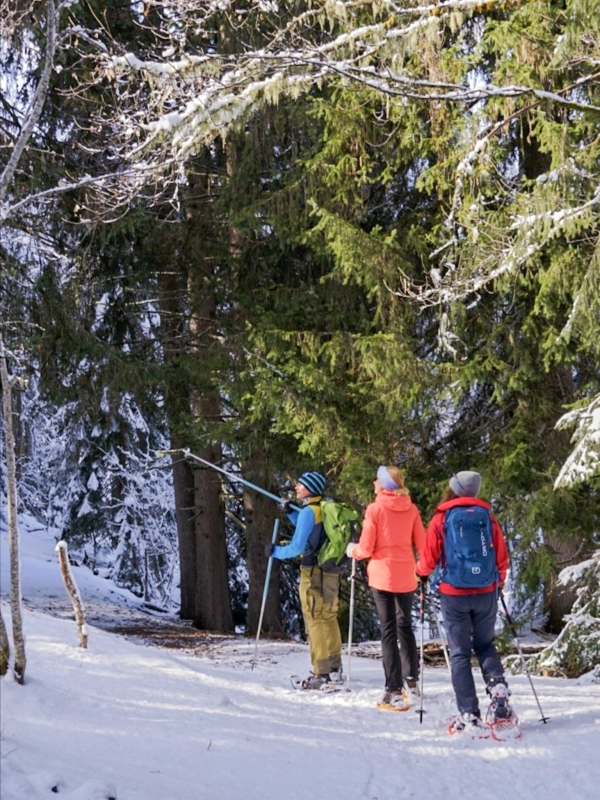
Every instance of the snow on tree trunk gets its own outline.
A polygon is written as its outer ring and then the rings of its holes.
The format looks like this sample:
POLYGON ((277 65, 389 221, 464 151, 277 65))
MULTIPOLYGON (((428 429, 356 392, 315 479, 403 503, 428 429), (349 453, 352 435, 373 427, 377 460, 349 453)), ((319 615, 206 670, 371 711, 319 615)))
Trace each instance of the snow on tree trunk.
POLYGON ((88 637, 84 614, 83 606, 79 592, 71 571, 68 558, 68 547, 66 541, 62 540, 57 543, 55 548, 58 553, 60 567, 63 580, 68 594, 74 609, 80 646, 87 649, 88 637))
POLYGON ((0 334, 0 378, 2 386, 2 403, 6 450, 7 472, 7 511, 9 538, 10 582, 12 623, 15 654, 14 669, 15 680, 20 684, 24 683, 24 678, 26 665, 25 642, 22 625, 20 578, 19 543, 17 512, 17 487, 15 449, 12 419, 12 405, 11 390, 13 379, 9 377, 3 339, 0 334))
POLYGON ((0 612, 0 677, 6 674, 8 670, 8 666, 10 655, 10 650, 8 636, 5 624, 2 616, 0 612))

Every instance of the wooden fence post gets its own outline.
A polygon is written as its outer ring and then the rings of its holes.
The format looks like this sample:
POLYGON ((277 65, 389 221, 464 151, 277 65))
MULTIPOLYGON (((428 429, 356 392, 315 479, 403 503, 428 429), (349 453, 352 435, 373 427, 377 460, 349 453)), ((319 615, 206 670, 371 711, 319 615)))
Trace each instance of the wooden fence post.
POLYGON ((60 567, 63 580, 74 609, 80 645, 81 647, 86 648, 88 640, 87 627, 85 622, 83 606, 79 592, 71 571, 68 556, 68 546, 65 540, 61 540, 57 544, 55 549, 58 553, 60 567))

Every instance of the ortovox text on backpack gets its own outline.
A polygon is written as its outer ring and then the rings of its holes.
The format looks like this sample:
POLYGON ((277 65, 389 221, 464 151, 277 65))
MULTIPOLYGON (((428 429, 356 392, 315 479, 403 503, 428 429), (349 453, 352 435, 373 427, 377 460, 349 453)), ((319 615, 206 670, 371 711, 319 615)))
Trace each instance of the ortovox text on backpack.
POLYGON ((360 528, 360 522, 358 513, 348 505, 330 500, 324 500, 320 502, 321 516, 325 538, 318 552, 317 559, 318 565, 325 571, 341 571, 348 561, 345 555, 346 546, 354 534, 358 535, 360 528))
POLYGON ((444 519, 444 537, 440 580, 457 588, 470 589, 487 587, 497 579, 496 555, 493 543, 491 517, 488 510, 479 506, 456 506, 446 511, 444 519))

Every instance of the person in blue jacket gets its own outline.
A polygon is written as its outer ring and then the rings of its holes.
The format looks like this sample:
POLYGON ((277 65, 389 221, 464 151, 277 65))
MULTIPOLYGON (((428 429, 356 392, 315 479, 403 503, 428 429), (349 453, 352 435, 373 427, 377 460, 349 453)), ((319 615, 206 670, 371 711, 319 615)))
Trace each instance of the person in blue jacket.
POLYGON ((317 563, 318 552, 325 539, 320 506, 326 478, 318 472, 305 472, 299 478, 294 489, 302 510, 289 513, 289 519, 295 529, 291 542, 286 545, 266 545, 265 554, 280 560, 286 560, 301 556, 300 579, 299 591, 304 621, 309 644, 313 673, 301 683, 303 689, 323 689, 331 682, 342 681, 341 653, 342 645, 338 616, 340 573, 323 570, 317 563))

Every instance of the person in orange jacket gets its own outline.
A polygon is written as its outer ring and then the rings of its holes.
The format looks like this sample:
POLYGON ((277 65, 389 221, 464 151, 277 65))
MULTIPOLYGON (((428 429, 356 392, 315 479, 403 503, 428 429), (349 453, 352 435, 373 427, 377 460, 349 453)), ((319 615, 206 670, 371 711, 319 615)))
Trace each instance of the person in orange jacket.
POLYGON ((482 724, 477 695, 471 665, 471 651, 476 654, 497 718, 507 718, 513 713, 508 703, 508 690, 501 661, 494 644, 498 592, 504 584, 509 561, 506 543, 499 522, 490 511, 491 505, 478 497, 481 484, 481 476, 476 472, 466 470, 458 472, 450 478, 449 485, 429 524, 424 547, 416 567, 416 575, 426 580, 439 564, 442 568, 439 586, 441 610, 449 644, 452 679, 459 715, 453 723, 452 733, 474 726, 479 728, 482 724), (446 515, 452 508, 483 508, 490 514, 491 538, 486 547, 495 557, 495 569, 491 580, 484 586, 457 586, 454 574, 445 569, 445 555, 446 515))
POLYGON ((380 621, 382 654, 386 690, 381 705, 405 709, 416 698, 419 667, 417 647, 411 621, 411 615, 414 593, 417 586, 414 549, 420 554, 424 546, 425 532, 418 509, 412 501, 401 471, 393 466, 379 466, 374 483, 375 501, 367 507, 361 535, 358 543, 348 545, 346 554, 353 559, 369 559, 367 569, 368 581, 380 621))

